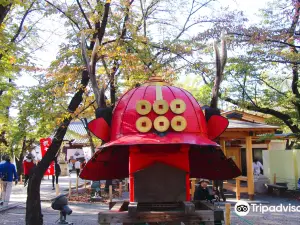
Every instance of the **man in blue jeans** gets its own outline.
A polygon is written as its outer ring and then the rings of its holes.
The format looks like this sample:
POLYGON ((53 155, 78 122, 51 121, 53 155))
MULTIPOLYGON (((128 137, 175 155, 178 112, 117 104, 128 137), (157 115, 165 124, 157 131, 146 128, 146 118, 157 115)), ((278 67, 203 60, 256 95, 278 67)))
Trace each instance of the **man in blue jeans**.
POLYGON ((12 187, 12 183, 14 180, 16 185, 18 181, 18 179, 15 166, 10 162, 10 158, 8 155, 5 160, 5 163, 0 164, 0 177, 2 180, 2 200, 1 204, 8 205, 9 200, 10 198, 12 187))

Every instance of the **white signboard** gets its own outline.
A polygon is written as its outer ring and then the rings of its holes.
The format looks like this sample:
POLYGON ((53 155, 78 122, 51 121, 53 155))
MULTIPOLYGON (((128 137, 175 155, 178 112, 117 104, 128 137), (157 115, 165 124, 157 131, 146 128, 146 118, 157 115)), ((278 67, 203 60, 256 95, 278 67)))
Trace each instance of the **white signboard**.
POLYGON ((67 152, 67 161, 70 159, 84 158, 85 157, 84 155, 84 151, 81 149, 68 149, 67 152))

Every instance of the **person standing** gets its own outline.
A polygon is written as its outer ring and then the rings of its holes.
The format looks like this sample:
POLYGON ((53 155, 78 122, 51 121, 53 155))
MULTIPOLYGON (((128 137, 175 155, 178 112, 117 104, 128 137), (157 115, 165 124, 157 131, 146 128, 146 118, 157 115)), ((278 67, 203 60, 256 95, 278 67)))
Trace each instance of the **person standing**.
POLYGON ((55 175, 52 176, 52 180, 53 190, 55 190, 55 188, 54 181, 57 185, 58 183, 58 179, 61 173, 61 169, 59 163, 58 165, 57 159, 54 160, 55 164, 55 168, 54 166, 55 171, 55 175))
POLYGON ((263 171, 263 166, 258 159, 255 158, 253 162, 253 174, 257 176, 263 173, 260 171, 263 171))
MULTIPOLYGON (((1 174, 0 177, 0 203, 2 198, 3 183, 2 179, 1 178, 1 174)), ((5 161, 6 155, 2 155, 1 159, 2 159, 0 163, 0 165, 4 163, 5 163, 5 161)))
POLYGON ((25 177, 24 186, 25 188, 28 182, 31 169, 35 166, 34 159, 34 155, 33 157, 32 153, 29 153, 26 157, 26 158, 23 162, 23 168, 25 177))
POLYGON ((9 203, 12 187, 12 183, 14 180, 16 185, 18 182, 18 177, 17 175, 15 166, 9 161, 11 161, 9 156, 6 156, 5 161, 5 163, 1 164, 0 167, 0 176, 3 182, 2 186, 3 186, 2 194, 2 198, 4 205, 8 205, 8 201, 9 203))
POLYGON ((69 171, 69 175, 70 177, 73 169, 73 163, 72 163, 70 158, 68 164, 69 171))
POLYGON ((80 172, 81 164, 79 160, 80 159, 76 159, 75 166, 75 168, 77 176, 78 177, 80 172))

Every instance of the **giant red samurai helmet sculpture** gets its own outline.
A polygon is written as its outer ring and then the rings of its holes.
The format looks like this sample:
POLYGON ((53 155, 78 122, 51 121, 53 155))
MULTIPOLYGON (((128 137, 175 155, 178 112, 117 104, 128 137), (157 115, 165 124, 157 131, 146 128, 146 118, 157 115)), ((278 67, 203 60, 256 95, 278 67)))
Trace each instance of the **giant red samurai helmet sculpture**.
POLYGON ((189 200, 189 178, 204 178, 216 180, 230 179, 239 176, 241 172, 232 160, 226 158, 218 144, 212 141, 224 132, 228 125, 228 120, 220 115, 213 115, 205 117, 198 103, 190 93, 183 89, 166 84, 158 77, 152 77, 147 83, 129 91, 120 98, 113 111, 111 108, 99 109, 96 113, 96 119, 87 124, 91 132, 105 142, 89 161, 79 176, 84 179, 91 180, 120 179, 130 177, 130 201, 168 201, 189 200), (184 186, 184 190, 179 190, 175 193, 167 193, 158 187, 172 185, 172 189, 176 186, 184 186), (152 196, 145 197, 146 192, 150 192, 152 196), (166 193, 170 197, 165 197, 166 193))

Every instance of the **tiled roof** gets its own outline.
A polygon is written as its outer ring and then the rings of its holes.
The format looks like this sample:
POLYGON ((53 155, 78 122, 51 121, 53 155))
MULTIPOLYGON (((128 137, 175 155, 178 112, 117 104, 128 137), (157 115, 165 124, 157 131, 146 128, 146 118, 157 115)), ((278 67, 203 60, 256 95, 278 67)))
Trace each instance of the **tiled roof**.
POLYGON ((64 140, 70 140, 74 139, 74 142, 71 143, 76 144, 84 144, 89 143, 89 140, 87 132, 83 125, 81 121, 72 121, 68 127, 68 129, 64 138, 64 140))
POLYGON ((244 114, 242 113, 249 114, 254 116, 263 117, 261 118, 266 118, 270 117, 269 115, 258 112, 246 110, 239 110, 233 109, 235 110, 223 111, 221 112, 221 116, 222 114, 224 115, 232 113, 240 113, 244 114))
POLYGON ((229 120, 229 124, 228 129, 280 129, 278 128, 280 127, 271 125, 259 123, 254 123, 245 121, 235 120, 229 120))

